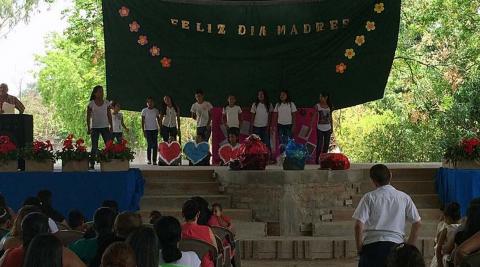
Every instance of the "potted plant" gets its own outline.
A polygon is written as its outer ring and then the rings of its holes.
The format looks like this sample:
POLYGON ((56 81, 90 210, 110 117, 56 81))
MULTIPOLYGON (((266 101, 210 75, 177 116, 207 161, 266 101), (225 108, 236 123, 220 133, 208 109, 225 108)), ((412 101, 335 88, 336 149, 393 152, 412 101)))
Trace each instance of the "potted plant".
POLYGON ((88 171, 89 157, 90 156, 86 148, 84 140, 80 138, 75 141, 73 134, 69 134, 63 142, 63 147, 61 151, 57 151, 56 155, 58 159, 62 159, 62 172, 73 172, 88 171))
POLYGON ((44 142, 36 140, 30 145, 21 150, 21 156, 25 161, 25 171, 30 172, 49 172, 53 171, 55 159, 56 159, 55 154, 53 151, 53 146, 49 140, 44 142))
POLYGON ((446 152, 444 158, 443 166, 448 168, 469 169, 480 169, 480 139, 477 137, 467 137, 469 138, 464 138, 459 141, 454 143, 447 147, 446 152))
POLYGON ((0 136, 0 172, 16 172, 18 169, 18 151, 16 146, 11 140, 8 136, 0 136))
POLYGON ((101 166, 101 171, 128 171, 130 167, 130 161, 134 159, 134 153, 127 145, 127 141, 123 139, 121 142, 115 143, 111 140, 107 142, 104 149, 99 151, 97 155, 97 160, 101 166))

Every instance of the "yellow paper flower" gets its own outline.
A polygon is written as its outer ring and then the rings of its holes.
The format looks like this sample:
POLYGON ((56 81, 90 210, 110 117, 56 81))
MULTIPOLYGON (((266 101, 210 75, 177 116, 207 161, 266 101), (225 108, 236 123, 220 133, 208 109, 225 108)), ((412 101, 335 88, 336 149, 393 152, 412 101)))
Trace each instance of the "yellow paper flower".
POLYGON ((367 31, 370 31, 368 32, 372 31, 376 29, 375 22, 371 21, 367 21, 366 26, 367 31))
POLYGON ((133 21, 133 22, 129 24, 130 31, 133 32, 138 32, 139 28, 140 30, 140 25, 135 21, 133 21))
POLYGON ((338 73, 342 74, 346 71, 347 67, 348 66, 343 63, 339 63, 341 64, 336 65, 336 73, 338 73))
POLYGON ((141 46, 148 44, 148 40, 147 36, 143 35, 140 35, 137 42, 139 43, 137 44, 143 45, 141 46))
POLYGON ((358 46, 362 46, 365 42, 365 36, 363 35, 358 35, 360 36, 356 36, 355 41, 355 42, 358 46))
POLYGON ((354 49, 346 49, 345 53, 345 57, 349 58, 347 59, 351 59, 355 56, 355 52, 354 49))
POLYGON ((150 52, 152 56, 159 56, 160 54, 160 48, 157 47, 157 46, 153 46, 150 48, 150 52))
POLYGON ((375 6, 374 11, 379 14, 383 12, 385 10, 384 3, 379 3, 375 4, 375 6))

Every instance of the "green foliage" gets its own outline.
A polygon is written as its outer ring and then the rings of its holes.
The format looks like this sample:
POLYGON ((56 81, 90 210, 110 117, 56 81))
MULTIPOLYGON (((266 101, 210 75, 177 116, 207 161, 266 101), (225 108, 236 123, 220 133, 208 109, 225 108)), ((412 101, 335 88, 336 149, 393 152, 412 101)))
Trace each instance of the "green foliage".
POLYGON ((9 32, 14 27, 19 23, 23 21, 27 22, 30 16, 35 10, 40 2, 52 3, 54 0, 47 0, 43 1, 39 0, 0 0, 0 38, 5 37, 9 32))

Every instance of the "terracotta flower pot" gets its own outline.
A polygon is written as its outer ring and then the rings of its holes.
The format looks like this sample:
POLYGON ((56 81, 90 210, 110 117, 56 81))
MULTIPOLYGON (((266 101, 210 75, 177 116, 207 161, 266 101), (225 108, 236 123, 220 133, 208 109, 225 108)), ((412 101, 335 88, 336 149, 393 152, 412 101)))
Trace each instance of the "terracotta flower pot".
POLYGON ((103 172, 122 171, 128 171, 130 168, 130 162, 127 160, 123 160, 115 159, 108 162, 100 162, 101 170, 103 172))
POLYGON ((54 162, 49 160, 42 161, 30 160, 26 160, 25 163, 25 171, 28 172, 52 172, 54 168, 54 162))
POLYGON ((18 170, 18 161, 14 160, 10 161, 4 162, 0 162, 0 172, 17 172, 18 170))
POLYGON ((89 167, 89 162, 86 158, 85 160, 81 160, 77 161, 77 160, 65 162, 62 163, 62 171, 65 172, 84 172, 88 171, 89 167))

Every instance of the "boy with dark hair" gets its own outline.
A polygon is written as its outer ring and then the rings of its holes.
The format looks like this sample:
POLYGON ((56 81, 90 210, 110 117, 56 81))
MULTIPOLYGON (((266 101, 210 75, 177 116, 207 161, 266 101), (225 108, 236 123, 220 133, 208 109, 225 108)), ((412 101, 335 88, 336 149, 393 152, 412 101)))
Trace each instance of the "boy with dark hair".
POLYGON ((386 166, 382 164, 378 164, 371 167, 370 172, 370 176, 373 181, 376 185, 382 186, 387 185, 390 183, 391 177, 391 173, 387 166, 386 166))
POLYGON ((197 135, 202 135, 204 141, 208 142, 211 134, 211 124, 212 120, 211 111, 213 107, 210 102, 204 100, 204 94, 202 90, 196 90, 195 96, 196 102, 191 106, 191 110, 192 117, 197 123, 196 129, 197 135))
POLYGON ((146 102, 147 107, 144 108, 141 113, 142 123, 142 130, 146 139, 147 143, 147 164, 157 165, 158 159, 157 157, 158 143, 159 125, 161 125, 160 118, 160 114, 159 110, 155 106, 154 101, 152 97, 147 97, 146 102))
POLYGON ((78 210, 71 210, 68 215, 67 223, 71 230, 79 231, 81 232, 85 232, 85 218, 83 214, 78 210))
POLYGON ((42 212, 57 223, 61 223, 65 224, 65 219, 63 215, 52 207, 52 200, 53 196, 52 192, 48 190, 42 190, 37 193, 37 196, 40 201, 42 212))

